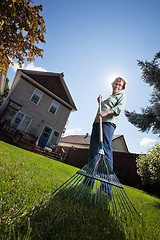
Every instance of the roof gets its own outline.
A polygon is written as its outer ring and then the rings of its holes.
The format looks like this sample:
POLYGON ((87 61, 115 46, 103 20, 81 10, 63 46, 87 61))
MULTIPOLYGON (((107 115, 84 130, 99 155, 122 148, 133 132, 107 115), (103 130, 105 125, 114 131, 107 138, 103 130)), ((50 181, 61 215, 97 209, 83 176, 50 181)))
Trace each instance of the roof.
MULTIPOLYGON (((61 138, 60 142, 66 143, 77 144, 89 145, 90 143, 90 135, 86 134, 87 135, 71 135, 64 137, 61 138)), ((113 141, 118 138, 124 135, 114 135, 112 139, 112 141, 113 141)))
POLYGON ((17 70, 21 72, 24 74, 51 92, 70 105, 72 106, 74 110, 78 110, 77 109, 73 100, 71 96, 67 86, 63 78, 63 73, 57 73, 45 72, 29 70, 19 69, 17 70))

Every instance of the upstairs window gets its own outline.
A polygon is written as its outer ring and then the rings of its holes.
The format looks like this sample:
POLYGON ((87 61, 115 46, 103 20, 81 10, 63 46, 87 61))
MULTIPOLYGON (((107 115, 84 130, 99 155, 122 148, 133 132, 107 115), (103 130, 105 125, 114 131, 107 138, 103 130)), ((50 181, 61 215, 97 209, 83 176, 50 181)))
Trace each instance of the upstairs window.
POLYGON ((43 94, 43 93, 36 89, 33 94, 30 100, 31 101, 36 104, 38 104, 43 94))
POLYGON ((55 115, 58 109, 59 105, 57 102, 53 101, 49 109, 49 112, 55 115))

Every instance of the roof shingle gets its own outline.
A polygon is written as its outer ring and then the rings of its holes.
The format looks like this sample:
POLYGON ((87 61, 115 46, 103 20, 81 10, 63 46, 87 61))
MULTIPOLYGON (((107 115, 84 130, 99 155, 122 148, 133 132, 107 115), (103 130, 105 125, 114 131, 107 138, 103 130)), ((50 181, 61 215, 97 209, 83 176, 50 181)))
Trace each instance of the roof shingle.
MULTIPOLYGON (((79 144, 88 145, 90 144, 90 135, 86 134, 87 135, 72 135, 64 137, 61 138, 60 142, 75 144, 79 144)), ((112 140, 114 140, 120 137, 121 136, 123 135, 114 135, 112 140)))

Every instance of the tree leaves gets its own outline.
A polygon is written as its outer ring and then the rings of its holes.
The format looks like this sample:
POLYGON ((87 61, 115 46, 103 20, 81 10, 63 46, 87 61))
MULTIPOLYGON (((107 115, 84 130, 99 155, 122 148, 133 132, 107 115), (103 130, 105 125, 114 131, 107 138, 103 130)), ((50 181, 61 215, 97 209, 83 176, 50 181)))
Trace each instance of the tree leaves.
POLYGON ((142 184, 147 185, 151 184, 152 185, 156 185, 160 186, 160 146, 158 143, 150 149, 148 150, 147 154, 143 155, 138 155, 140 156, 136 159, 138 171, 138 175, 140 175, 142 182, 142 184))
POLYGON ((5 98, 8 96, 9 92, 9 85, 8 87, 9 83, 9 80, 10 79, 6 78, 5 86, 3 94, 1 92, 0 95, 0 106, 1 106, 5 98))
POLYGON ((158 52, 155 56, 151 62, 147 61, 139 61, 138 59, 138 65, 139 65, 142 72, 142 79, 151 86, 153 87, 153 91, 151 95, 151 99, 150 100, 151 106, 144 108, 141 109, 141 113, 137 113, 134 111, 130 112, 126 110, 125 112, 126 118, 127 116, 129 122, 130 122, 141 131, 143 132, 147 132, 151 130, 153 134, 160 134, 160 70, 158 60, 160 57, 160 52, 158 52))
POLYGON ((39 14, 43 9, 42 5, 37 6, 31 5, 34 2, 31 0, 0 0, 0 40, 1 38, 0 47, 0 62, 1 60, 0 71, 4 76, 6 72, 6 68, 8 68, 10 63, 13 64, 12 59, 16 58, 20 67, 24 63, 25 57, 29 61, 34 61, 36 57, 43 57, 43 50, 35 45, 41 42, 41 43, 45 43, 44 34, 46 33, 45 24, 43 17, 39 14))
POLYGON ((160 90, 160 70, 159 65, 157 60, 160 58, 160 52, 156 54, 154 58, 151 62, 145 61, 146 62, 140 61, 138 59, 138 66, 139 64, 141 71, 142 69, 142 79, 151 86, 152 86, 158 90, 159 92, 160 90))

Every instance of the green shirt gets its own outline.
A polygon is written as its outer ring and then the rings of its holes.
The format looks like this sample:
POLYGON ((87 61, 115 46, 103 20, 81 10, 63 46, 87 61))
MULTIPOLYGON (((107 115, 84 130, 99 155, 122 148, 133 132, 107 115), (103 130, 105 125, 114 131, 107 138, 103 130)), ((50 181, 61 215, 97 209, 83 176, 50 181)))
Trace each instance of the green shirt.
MULTIPOLYGON (((106 99, 107 100, 102 101, 101 108, 102 108, 102 112, 109 110, 114 110, 114 114, 109 114, 101 119, 103 120, 101 121, 106 122, 110 122, 115 124, 116 126, 118 118, 118 117, 120 113, 124 111, 126 103, 126 95, 122 93, 117 93, 119 94, 111 95, 106 99)), ((95 122, 99 122, 100 121, 95 119, 94 123, 95 122)), ((99 108, 98 111, 99 113, 99 108)))

